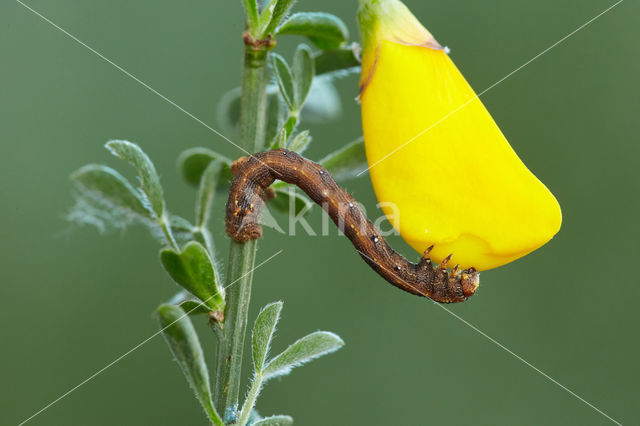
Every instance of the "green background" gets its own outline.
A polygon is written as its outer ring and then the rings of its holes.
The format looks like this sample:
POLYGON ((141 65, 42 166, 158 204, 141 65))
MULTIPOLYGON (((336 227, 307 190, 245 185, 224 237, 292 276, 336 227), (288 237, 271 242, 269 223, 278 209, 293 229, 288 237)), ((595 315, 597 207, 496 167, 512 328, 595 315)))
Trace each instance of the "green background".
MULTIPOLYGON (((102 162, 131 172, 102 148, 107 139, 122 138, 138 142, 157 163, 171 211, 191 218, 194 191, 180 180, 174 158, 187 147, 207 146, 233 157, 238 154, 231 145, 13 0, 0 5, 0 273, 0 424, 17 424, 157 331, 153 310, 178 290, 158 264, 158 247, 145 230, 137 228, 101 236, 92 228, 73 229, 63 218, 73 202, 68 174, 86 162, 102 162)), ((480 290, 469 302, 447 308, 621 423, 638 425, 638 303, 640 292, 637 268, 640 241, 637 115, 639 105, 638 4, 627 0, 481 97, 522 159, 556 195, 564 211, 562 231, 545 247, 519 261, 483 274, 480 290)), ((343 349, 267 385, 257 407, 262 414, 291 414, 299 425, 604 425, 612 422, 438 306, 390 287, 362 262, 344 237, 309 237, 300 229, 294 238, 268 231, 260 244, 258 262, 283 249, 283 253, 257 271, 251 317, 267 302, 280 299, 286 302, 274 350, 318 328, 337 332, 347 343, 343 349)), ((29 5, 216 129, 216 101, 238 83, 241 59, 242 11, 239 0, 172 2, 165 1, 29 0, 29 5)), ((451 57, 479 93, 611 5, 612 1, 406 1, 439 41, 452 49, 451 57)), ((29 422, 35 425, 205 425, 204 417, 161 337, 154 338, 29 422)), ((310 126, 315 142, 307 154, 315 160, 361 134, 355 75, 339 81, 345 114, 333 124, 310 126)), ((300 0, 296 10, 332 12, 345 19, 357 40, 354 0, 300 0)), ((345 186, 373 212, 376 205, 368 178, 350 182, 345 186)), ((222 253, 227 254, 220 197, 212 226, 222 253)), ((198 325, 209 361, 215 359, 213 337, 198 319, 198 325)), ((278 50, 289 58, 298 39, 282 39, 278 50)), ((410 257, 419 256, 397 239, 391 242, 410 257)), ((311 221, 320 224, 318 208, 311 221)))

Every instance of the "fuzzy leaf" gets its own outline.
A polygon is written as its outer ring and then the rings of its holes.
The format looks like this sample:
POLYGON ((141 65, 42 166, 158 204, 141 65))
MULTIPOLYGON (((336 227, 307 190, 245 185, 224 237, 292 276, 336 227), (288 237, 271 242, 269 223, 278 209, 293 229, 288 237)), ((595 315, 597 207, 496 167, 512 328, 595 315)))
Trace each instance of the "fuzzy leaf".
POLYGON ((306 36, 314 45, 323 50, 336 49, 340 47, 348 40, 349 36, 348 29, 344 22, 334 15, 321 12, 304 12, 293 14, 281 24, 276 31, 277 35, 290 34, 306 36))
POLYGON ((299 154, 303 153, 307 148, 313 139, 310 135, 308 130, 304 130, 295 136, 288 145, 287 148, 288 150, 293 151, 299 154))
POLYGON ((281 99, 277 92, 278 88, 276 87, 276 91, 268 96, 267 115, 266 120, 265 141, 272 141, 275 137, 279 130, 281 125, 286 120, 287 109, 281 99))
POLYGON ((296 192, 294 187, 286 186, 286 187, 275 189, 275 198, 270 201, 269 205, 273 207, 277 210, 283 213, 294 216, 305 216, 311 209, 315 205, 307 197, 296 192))
POLYGON ((171 249, 165 249, 161 251, 160 256, 162 264, 174 281, 183 287, 190 293, 197 297, 205 304, 213 310, 224 310, 224 299, 219 290, 219 286, 216 284, 217 278, 213 263, 207 251, 199 242, 192 241, 187 243, 180 253, 178 253, 171 249))
POLYGON ((150 212, 139 197, 137 192, 122 175, 107 166, 91 164, 83 167, 72 174, 71 178, 82 191, 88 192, 92 195, 108 205, 142 217, 149 218, 150 212))
POLYGON ((190 319, 181 308, 174 305, 161 305, 157 310, 159 321, 163 335, 173 355, 178 362, 184 374, 210 420, 216 425, 224 425, 216 411, 212 401, 212 395, 208 370, 205 361, 203 352, 197 335, 190 319))
POLYGON ((179 304, 179 305, 184 311, 190 315, 207 314, 213 311, 212 310, 200 302, 191 298, 190 300, 186 300, 179 304))
POLYGON ((152 162, 139 146, 128 141, 120 140, 111 140, 106 145, 107 149, 114 155, 119 158, 126 161, 136 169, 140 178, 142 191, 145 195, 153 211, 159 219, 162 217, 164 212, 164 203, 163 192, 158 175, 152 162))
POLYGON ((284 99, 291 111, 296 110, 296 91, 291 70, 283 57, 275 53, 271 53, 272 67, 282 95, 284 99))
POLYGON ((296 110, 300 110, 304 104, 309 93, 315 73, 315 65, 312 52, 308 46, 301 44, 298 47, 295 53, 293 61, 293 70, 292 70, 294 79, 295 101, 296 110))
POLYGON ((271 15, 269 23, 264 28, 262 35, 263 38, 270 34, 274 34, 276 28, 281 22, 288 13, 291 8, 294 4, 296 0, 273 0, 265 7, 265 11, 271 7, 272 9, 270 15, 271 15))
POLYGON ((196 226, 201 228, 206 226, 208 222, 211 209, 213 202, 218 181, 223 164, 219 160, 211 161, 203 173, 201 179, 196 200, 196 226))
POLYGON ((355 178, 362 171, 367 169, 367 164, 363 138, 359 138, 328 155, 318 162, 319 164, 326 168, 336 181, 342 181, 355 178))
POLYGON ((222 163, 220 174, 218 178, 218 182, 228 182, 232 180, 232 174, 230 168, 232 161, 226 157, 220 154, 206 148, 197 147, 183 151, 178 158, 178 162, 179 168, 185 180, 190 184, 196 187, 199 186, 203 173, 211 161, 218 160, 222 163))
POLYGON ((253 426, 287 426, 293 424, 293 418, 289 416, 283 415, 277 415, 265 418, 250 424, 253 426))
POLYGON ((282 302, 274 302, 264 307, 256 318, 253 329, 252 338, 253 361, 256 372, 261 372, 264 364, 268 355, 269 348, 273 337, 283 304, 282 302))
POLYGON ((352 45, 333 50, 319 52, 314 56, 316 72, 317 75, 332 73, 357 67, 360 67, 361 64, 356 53, 358 45, 354 43, 352 45))
POLYGON ((319 331, 310 334, 298 340, 277 356, 268 362, 263 371, 264 376, 266 381, 271 378, 288 374, 294 367, 299 366, 321 356, 331 353, 341 348, 344 344, 343 340, 338 336, 332 333, 323 331, 319 331))

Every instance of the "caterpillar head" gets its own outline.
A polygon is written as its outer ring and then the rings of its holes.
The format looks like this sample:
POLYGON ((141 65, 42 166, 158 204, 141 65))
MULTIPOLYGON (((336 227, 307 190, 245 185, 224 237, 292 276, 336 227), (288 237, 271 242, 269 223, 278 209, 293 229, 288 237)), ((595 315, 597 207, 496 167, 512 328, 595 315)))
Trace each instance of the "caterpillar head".
POLYGON ((466 298, 471 297, 479 286, 479 273, 476 269, 472 267, 463 271, 461 275, 461 285, 463 293, 466 298))

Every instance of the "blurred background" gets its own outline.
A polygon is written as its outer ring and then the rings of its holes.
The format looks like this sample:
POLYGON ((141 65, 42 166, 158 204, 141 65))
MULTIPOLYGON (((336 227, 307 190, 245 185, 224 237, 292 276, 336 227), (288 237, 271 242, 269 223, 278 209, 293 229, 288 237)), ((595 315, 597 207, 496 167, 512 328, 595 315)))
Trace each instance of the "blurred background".
MULTIPOLYGON (((0 4, 0 263, 2 272, 0 322, 0 425, 19 423, 157 331, 153 310, 179 290, 159 265, 157 243, 140 226, 102 236, 93 228, 75 229, 64 219, 73 202, 68 174, 87 162, 101 162, 131 173, 102 147, 107 140, 118 137, 139 143, 160 170, 170 211, 191 218, 194 191, 183 182, 176 169, 176 156, 187 147, 205 146, 235 158, 238 154, 234 147, 13 0, 0 4)), ((564 227, 548 245, 525 258, 482 275, 480 291, 469 302, 447 308, 622 424, 639 424, 637 408, 640 348, 638 328, 639 281, 637 274, 640 199, 638 123, 640 61, 637 54, 639 4, 624 2, 481 97, 521 158, 554 193, 563 207, 564 227)), ((335 331, 347 342, 343 349, 267 385, 257 406, 261 414, 291 414, 299 425, 605 425, 613 422, 438 306, 395 289, 371 272, 344 237, 309 237, 300 229, 295 238, 268 231, 260 244, 258 263, 283 248, 285 252, 256 271, 250 322, 262 305, 279 299, 285 302, 274 351, 317 329, 335 331)), ((219 128, 215 106, 222 95, 239 84, 243 14, 240 1, 166 1, 28 0, 30 6, 214 128, 219 128)), ((516 2, 504 0, 405 1, 439 41, 452 49, 451 57, 479 93, 614 3, 605 0, 516 2)), ((159 335, 30 421, 34 425, 202 425, 207 421, 159 335)), ((305 155, 315 160, 361 135, 356 75, 337 81, 345 114, 329 125, 310 125, 314 142, 305 155)), ((299 0, 296 11, 328 11, 343 18, 357 41, 356 1, 299 0)), ((374 213, 376 202, 367 176, 345 186, 374 213)), ((220 196, 212 226, 221 253, 227 257, 220 196)), ((200 317, 195 319, 209 362, 214 362, 215 340, 200 317)), ((282 37, 277 48, 289 59, 299 39, 282 37)), ((412 259, 419 256, 397 238, 391 243, 412 259)), ((316 208, 310 222, 318 227, 322 217, 316 208)), ((286 216, 274 216, 285 225, 286 216)))

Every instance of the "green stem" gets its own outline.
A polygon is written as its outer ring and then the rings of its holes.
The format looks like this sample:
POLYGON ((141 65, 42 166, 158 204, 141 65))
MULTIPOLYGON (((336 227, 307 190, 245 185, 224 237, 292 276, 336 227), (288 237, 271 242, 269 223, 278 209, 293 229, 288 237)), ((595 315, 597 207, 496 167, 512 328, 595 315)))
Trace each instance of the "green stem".
POLYGON ((261 373, 257 373, 253 380, 238 420, 238 425, 246 425, 256 401, 262 387, 263 381, 263 377, 261 373))
MULTIPOLYGON (((245 243, 231 241, 228 264, 227 284, 228 288, 225 316, 221 338, 218 343, 218 350, 215 397, 215 404, 219 411, 224 413, 225 421, 234 421, 237 410, 241 374, 242 358, 246 331, 254 264, 257 245, 255 240, 245 243)), ((260 151, 264 149, 267 74, 266 61, 268 52, 263 48, 256 50, 250 46, 245 46, 245 50, 242 79, 242 90, 240 124, 240 146, 247 151, 240 154, 244 155, 260 151)))

